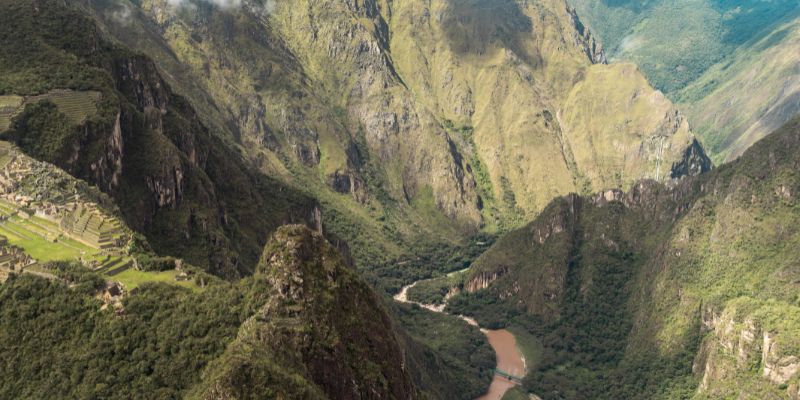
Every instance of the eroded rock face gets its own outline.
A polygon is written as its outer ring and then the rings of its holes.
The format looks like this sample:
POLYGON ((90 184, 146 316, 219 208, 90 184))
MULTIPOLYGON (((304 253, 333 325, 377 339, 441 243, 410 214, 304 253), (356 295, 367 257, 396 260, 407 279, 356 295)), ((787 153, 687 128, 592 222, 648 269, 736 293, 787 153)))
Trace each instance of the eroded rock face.
POLYGON ((627 188, 638 178, 669 179, 670 168, 692 142, 688 126, 663 95, 653 90, 634 67, 606 66, 602 47, 563 0, 548 0, 534 4, 503 1, 491 16, 482 11, 480 4, 413 0, 391 3, 374 0, 355 2, 340 0, 279 2, 265 15, 259 1, 243 0, 242 6, 222 9, 205 5, 188 12, 164 0, 144 0, 140 6, 160 37, 197 79, 182 78, 186 71, 166 62, 162 65, 187 93, 209 92, 209 99, 193 98, 196 103, 209 102, 203 111, 219 116, 265 172, 294 167, 295 162, 315 171, 332 191, 351 194, 358 203, 376 201, 386 193, 393 201, 411 203, 420 193, 432 193, 434 206, 467 232, 483 226, 483 209, 496 208, 502 222, 523 220, 540 212, 553 197, 577 191, 627 188), (349 149, 356 143, 362 146, 364 162, 349 149), (579 102, 602 94, 611 100, 579 102), (230 43, 247 43, 246 51, 230 43), (381 196, 371 196, 377 186, 381 196))
POLYGON ((785 354, 778 343, 778 338, 781 334, 769 331, 757 317, 749 316, 737 316, 737 306, 731 306, 721 313, 711 312, 705 313, 703 328, 710 330, 714 333, 707 338, 693 366, 694 373, 702 377, 699 392, 720 395, 732 390, 725 384, 740 375, 755 371, 760 371, 760 377, 777 388, 786 387, 789 398, 796 395, 796 389, 787 385, 800 375, 800 358, 794 354, 785 354))
MULTIPOLYGON (((49 154, 47 160, 77 177, 95 185, 114 198, 130 227, 145 234, 158 252, 179 256, 220 275, 237 276, 253 268, 268 233, 281 224, 291 222, 315 223, 314 201, 283 184, 258 173, 234 146, 211 128, 186 98, 175 94, 151 59, 110 43, 103 37, 104 33, 81 7, 89 7, 83 2, 68 3, 50 0, 22 5, 9 11, 20 15, 20 20, 37 20, 37 15, 58 15, 49 26, 34 29, 35 40, 60 48, 77 59, 91 83, 101 95, 97 105, 97 114, 85 120, 56 145, 60 147, 49 154), (93 45, 88 48, 50 42, 61 40, 59 32, 79 29, 93 45)), ((44 60, 27 60, 43 71, 53 67, 44 60)), ((36 132, 19 131, 17 140, 21 143, 35 136, 36 132)), ((249 120, 258 119, 258 110, 246 109, 255 116, 249 120)), ((162 20, 165 25, 174 22, 171 16, 162 20)), ((318 154, 311 150, 309 157, 319 159, 318 154)))
POLYGON ((683 158, 677 163, 672 166, 671 176, 673 179, 685 176, 695 176, 711 170, 713 165, 709 157, 706 155, 704 150, 697 140, 693 140, 691 145, 685 150, 683 158))
POLYGON ((219 363, 210 367, 215 373, 204 384, 204 398, 243 398, 242 393, 260 392, 288 398, 376 399, 417 399, 418 394, 405 367, 404 356, 392 330, 392 322, 381 305, 381 300, 344 262, 340 255, 320 234, 296 225, 282 227, 274 234, 265 249, 255 277, 268 299, 263 307, 243 325, 236 340, 219 363), (272 382, 266 376, 273 368, 282 370, 278 376, 293 374, 293 378, 283 382, 272 382), (249 347, 256 350, 245 352, 249 347))
POLYGON ((778 385, 784 385, 797 375, 800 370, 800 358, 796 355, 781 355, 780 346, 774 342, 774 334, 765 331, 763 335, 762 354, 763 376, 778 385))
POLYGON ((481 273, 477 276, 470 279, 464 286, 464 290, 469 293, 473 293, 487 288, 495 281, 501 277, 507 272, 507 268, 501 268, 497 270, 490 273, 481 273))

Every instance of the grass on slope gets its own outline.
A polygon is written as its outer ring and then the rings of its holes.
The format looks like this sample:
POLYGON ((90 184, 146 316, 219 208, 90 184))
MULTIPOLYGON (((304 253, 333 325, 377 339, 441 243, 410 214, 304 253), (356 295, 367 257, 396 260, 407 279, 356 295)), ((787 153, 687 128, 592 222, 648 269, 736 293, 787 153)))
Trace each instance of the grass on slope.
POLYGON ((714 64, 724 59, 738 46, 769 33, 786 17, 797 16, 800 11, 795 0, 761 1, 756 2, 737 0, 690 0, 641 2, 632 0, 611 1, 603 0, 570 0, 585 24, 600 37, 612 59, 631 61, 640 66, 654 86, 666 92, 672 93, 690 84, 714 64))
POLYGON ((112 279, 123 284, 128 291, 141 286, 146 283, 163 283, 188 288, 194 290, 199 290, 198 286, 191 280, 177 281, 178 271, 173 270, 158 272, 149 272, 139 271, 132 268, 111 277, 112 279))
POLYGON ((743 44, 723 62, 714 66, 690 85, 674 95, 682 109, 686 111, 694 130, 702 139, 705 146, 718 164, 739 156, 754 143, 779 127, 800 111, 800 76, 797 72, 797 66, 800 61, 800 17, 777 28, 766 37, 743 44))

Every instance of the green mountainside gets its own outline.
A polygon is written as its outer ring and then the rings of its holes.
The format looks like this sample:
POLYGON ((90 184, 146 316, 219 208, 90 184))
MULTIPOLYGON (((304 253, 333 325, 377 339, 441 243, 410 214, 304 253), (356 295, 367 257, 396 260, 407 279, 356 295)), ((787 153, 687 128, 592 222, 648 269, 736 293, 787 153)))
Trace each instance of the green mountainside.
POLYGON ((750 145, 778 128, 800 111, 800 87, 798 29, 800 22, 800 5, 794 0, 760 1, 700 0, 657 1, 569 0, 582 20, 602 42, 610 59, 616 62, 632 62, 641 68, 649 81, 679 105, 715 162, 729 161, 741 155, 750 145))
POLYGON ((696 132, 703 138, 703 142, 717 161, 729 161, 739 156, 754 143, 779 127, 800 111, 800 73, 797 68, 800 63, 800 17, 779 26, 762 38, 752 40, 734 51, 725 62, 715 65, 684 89, 676 93, 676 100, 686 112, 696 132))
POLYGON ((478 259, 459 287, 465 292, 448 303, 452 312, 473 315, 485 326, 520 326, 539 337, 546 350, 526 381, 526 388, 545 399, 614 398, 797 398, 799 388, 800 305, 796 287, 800 281, 797 225, 800 214, 797 199, 800 183, 796 172, 800 162, 800 119, 795 119, 748 150, 738 160, 695 178, 687 178, 668 186, 650 181, 641 182, 626 193, 614 190, 587 197, 572 195, 554 200, 532 223, 503 237, 478 259))
MULTIPOLYGON (((383 263, 416 253, 421 244, 463 245, 465 237, 480 230, 490 232, 505 231, 535 216, 554 195, 629 186, 638 178, 668 179, 695 140, 684 120, 668 100, 656 94, 633 66, 604 66, 602 52, 563 1, 545 1, 534 4, 509 1, 383 1, 263 2, 248 0, 234 7, 220 8, 201 1, 188 1, 179 6, 165 0, 105 0, 85 2, 84 11, 94 16, 106 37, 151 56, 167 82, 193 104, 205 124, 234 142, 260 171, 308 192, 321 202, 325 227, 348 242, 359 265, 383 263)), ((691 163, 704 170, 710 165, 701 151, 691 163)))
POLYGON ((316 202, 304 194, 256 171, 225 138, 210 131, 185 99, 172 93, 149 59, 113 45, 104 40, 92 21, 79 12, 56 1, 24 2, 8 1, 0 2, 3 37, 25 36, 27 41, 3 40, 0 44, 0 95, 26 96, 66 89, 100 92, 96 113, 80 123, 74 123, 54 99, 28 103, 15 115, 5 136, 16 142, 31 156, 50 162, 79 178, 95 185, 114 199, 130 227, 146 236, 159 253, 183 258, 220 275, 233 276, 251 271, 269 232, 281 224, 290 221, 314 223, 316 202))
POLYGON ((457 316, 473 316, 483 329, 508 328, 526 359, 527 378, 507 396, 549 399, 800 398, 800 204, 800 118, 786 123, 798 110, 796 2, 699 0, 655 2, 545 0, 0 0, 0 236, 0 398, 375 399, 472 399, 483 394, 496 374, 497 361, 484 331, 457 316), (447 305, 443 314, 387 297, 424 278, 406 294, 415 300, 447 305), (738 159, 714 169, 704 147, 712 148, 714 160, 738 159))
POLYGON ((666 93, 672 93, 689 85, 715 64, 725 60, 737 47, 767 36, 782 24, 800 15, 800 10, 795 0, 756 1, 736 0, 688 0, 666 1, 598 0, 569 0, 583 21, 602 42, 610 59, 628 61, 640 66, 654 86, 666 93))
POLYGON ((147 283, 122 299, 119 307, 106 310, 98 294, 104 283, 97 275, 77 267, 61 266, 51 281, 30 274, 12 275, 0 287, 1 345, 0 366, 5 373, 0 381, 0 397, 50 399, 120 397, 124 398, 251 399, 380 399, 459 398, 475 396, 475 390, 489 384, 479 369, 494 364, 484 337, 475 329, 454 321, 433 319, 435 325, 453 332, 449 342, 452 348, 428 347, 433 335, 415 331, 411 337, 395 327, 379 296, 366 285, 322 236, 301 225, 280 227, 268 242, 255 274, 234 283, 213 279, 201 290, 191 290, 174 285, 147 283), (469 361, 471 348, 488 359, 484 361, 469 361), (460 378, 443 375, 454 372, 461 373, 460 378), (445 385, 458 382, 466 386, 445 385), (452 379, 441 383, 434 379, 452 379), (423 383, 421 391, 415 383, 423 383))

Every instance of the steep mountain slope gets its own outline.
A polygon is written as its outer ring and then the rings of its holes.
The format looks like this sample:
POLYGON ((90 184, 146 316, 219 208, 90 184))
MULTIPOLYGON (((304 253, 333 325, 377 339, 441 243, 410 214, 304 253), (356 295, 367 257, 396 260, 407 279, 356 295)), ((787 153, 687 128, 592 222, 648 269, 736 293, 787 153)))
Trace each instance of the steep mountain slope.
POLYGON ((424 235, 434 241, 452 241, 481 227, 492 230, 522 223, 521 215, 535 216, 552 196, 576 190, 628 185, 642 176, 665 179, 672 166, 680 162, 694 139, 670 102, 658 98, 634 68, 591 64, 603 60, 602 52, 563 2, 554 0, 533 4, 510 1, 377 1, 269 2, 246 1, 223 9, 201 1, 186 1, 181 7, 162 0, 131 2, 108 0, 88 3, 108 34, 134 48, 151 55, 170 81, 200 109, 210 125, 226 127, 263 171, 309 189, 326 206, 342 217, 328 225, 369 257, 396 256, 404 251, 390 243, 408 243, 424 235), (351 225, 364 226, 368 234, 353 233, 351 225), (637 117, 622 121, 615 118, 629 112, 637 117), (589 96, 597 102, 576 101, 589 96))
POLYGON ((225 138, 210 131, 185 99, 172 93, 151 60, 105 42, 91 20, 59 1, 18 2, 5 1, 0 4, 2 11, 0 28, 4 37, 26 36, 28 41, 2 40, 0 58, 0 93, 7 95, 31 95, 58 89, 100 92, 96 113, 81 123, 70 122, 58 108, 29 104, 13 120, 6 136, 18 142, 30 155, 53 163, 75 176, 95 185, 113 197, 130 227, 144 233, 159 252, 185 258, 218 274, 230 276, 248 272, 254 265, 268 232, 287 221, 317 223, 316 204, 312 199, 254 170, 225 138))
POLYGON ((665 179, 672 165, 679 163, 693 139, 683 119, 666 99, 653 91, 633 66, 593 64, 605 58, 594 40, 561 1, 522 3, 511 1, 440 1, 424 7, 414 2, 400 2, 393 8, 391 45, 398 71, 420 101, 424 101, 460 134, 464 153, 473 160, 471 167, 485 175, 481 181, 485 204, 499 208, 501 216, 534 216, 554 196, 578 190, 589 191, 612 187, 626 187, 639 178, 665 179))
MULTIPOLYGON (((394 326, 379 297, 344 262, 340 254, 320 234, 300 225, 280 227, 267 244, 255 275, 233 283, 214 279, 201 291, 160 284, 147 284, 124 297, 118 310, 105 310, 96 296, 105 281, 81 268, 62 265, 57 278, 49 280, 30 275, 13 275, 0 286, 0 344, 0 364, 5 372, 0 380, 0 395, 4 398, 124 398, 271 399, 277 398, 342 399, 416 399, 424 396, 411 379, 411 371, 441 378, 451 367, 444 363, 433 368, 406 357, 407 351, 418 352, 433 360, 443 353, 398 339, 394 326)), ((442 398, 459 398, 460 388, 445 389, 442 398)), ((484 347, 488 347, 477 329, 471 328, 484 347)))
POLYGON ((462 287, 468 293, 450 301, 454 312, 473 314, 483 323, 501 325, 510 323, 525 326, 540 337, 548 351, 525 385, 543 398, 679 398, 797 398, 800 375, 798 276, 798 210, 800 119, 795 119, 751 148, 738 160, 700 177, 683 179, 671 187, 648 181, 637 184, 630 192, 608 191, 591 197, 569 196, 555 200, 533 223, 502 238, 477 261, 462 287))
POLYGON ((800 5, 794 0, 766 1, 733 1, 697 0, 636 2, 632 1, 572 0, 578 14, 604 44, 611 60, 632 62, 639 66, 655 86, 677 102, 714 160, 719 163, 734 159, 755 142, 781 126, 800 110, 798 88, 800 57, 797 29, 800 19, 800 5))
POLYGON ((206 372, 197 397, 205 399, 233 398, 240 399, 300 398, 315 399, 415 399, 419 396, 405 367, 404 358, 389 317, 381 307, 377 295, 347 267, 338 253, 322 236, 303 226, 287 226, 279 229, 267 245, 253 280, 265 286, 269 293, 263 306, 242 324, 236 338, 206 372))
POLYGON ((676 94, 676 99, 692 123, 694 130, 703 138, 703 142, 718 161, 729 161, 739 156, 754 143, 779 127, 800 111, 800 17, 779 26, 762 38, 751 41, 740 47, 723 62, 713 66, 696 80, 676 94))
POLYGON ((778 26, 799 15, 800 9, 796 1, 790 0, 763 1, 729 0, 633 1, 629 0, 569 0, 581 18, 601 40, 611 59, 629 61, 640 66, 654 86, 668 94, 681 89, 695 80, 713 65, 725 59, 740 45, 762 38, 775 30, 778 26))

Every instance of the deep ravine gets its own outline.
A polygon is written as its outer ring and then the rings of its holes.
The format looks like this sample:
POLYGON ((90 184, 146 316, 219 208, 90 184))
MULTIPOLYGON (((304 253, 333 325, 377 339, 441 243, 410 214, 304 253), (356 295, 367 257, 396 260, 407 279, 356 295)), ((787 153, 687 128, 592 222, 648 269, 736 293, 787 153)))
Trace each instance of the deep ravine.
MULTIPOLYGON (((487 338, 496 355, 497 364, 496 370, 513 376, 524 377, 527 371, 526 361, 517 345, 515 336, 507 329, 493 330, 481 328, 475 320, 466 316, 458 315, 460 319, 473 326, 478 326, 487 338)), ((495 372, 492 382, 484 395, 480 396, 475 400, 500 400, 508 390, 519 384, 495 372)), ((408 299, 408 290, 423 281, 417 281, 402 288, 400 292, 394 296, 394 300, 403 303, 414 304, 434 312, 445 313, 446 302, 440 305, 419 303, 408 299)))

